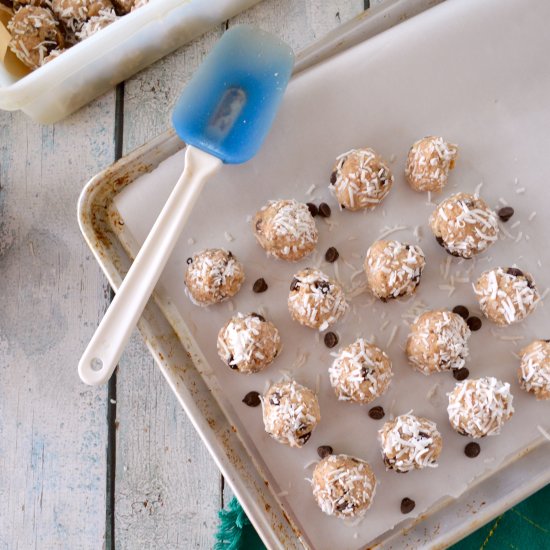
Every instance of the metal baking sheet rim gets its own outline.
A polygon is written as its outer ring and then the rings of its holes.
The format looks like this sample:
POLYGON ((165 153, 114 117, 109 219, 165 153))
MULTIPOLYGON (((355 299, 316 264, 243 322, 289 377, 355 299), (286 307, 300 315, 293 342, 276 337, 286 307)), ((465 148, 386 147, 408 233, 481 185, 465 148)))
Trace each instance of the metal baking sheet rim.
MULTIPOLYGON (((223 474, 227 479, 267 547, 287 549, 309 547, 296 526, 269 489, 268 475, 261 476, 261 469, 247 453, 234 427, 230 424, 204 381, 195 368, 193 359, 176 334, 169 319, 153 298, 149 303, 138 325, 141 334, 168 383, 223 474)), ((529 448, 509 460, 496 472, 480 479, 458 499, 444 499, 412 522, 405 521, 370 543, 368 547, 401 548, 405 547, 444 548, 460 539, 550 482, 548 463, 550 444, 542 437, 529 448), (516 474, 537 472, 526 480, 516 474), (452 515, 455 523, 447 524, 452 515), (520 483, 510 484, 515 479, 520 483)), ((160 162, 185 146, 171 130, 148 142, 91 179, 82 192, 78 206, 78 221, 85 239, 113 288, 117 289, 130 265, 129 238, 124 229, 124 224, 113 204, 114 196, 142 174, 152 171, 160 162)), ((436 4, 441 0, 391 0, 377 9, 361 14, 300 54, 296 66, 297 73, 436 4)))

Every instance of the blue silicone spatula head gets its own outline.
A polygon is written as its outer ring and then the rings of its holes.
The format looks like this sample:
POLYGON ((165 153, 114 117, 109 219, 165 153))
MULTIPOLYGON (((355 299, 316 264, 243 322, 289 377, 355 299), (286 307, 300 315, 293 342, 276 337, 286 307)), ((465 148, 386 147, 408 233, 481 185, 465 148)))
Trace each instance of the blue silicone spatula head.
POLYGON ((227 31, 204 61, 182 93, 174 110, 172 119, 174 128, 183 141, 217 157, 225 163, 234 164, 245 162, 255 155, 266 137, 291 74, 294 58, 291 48, 276 37, 256 28, 240 25, 227 31))

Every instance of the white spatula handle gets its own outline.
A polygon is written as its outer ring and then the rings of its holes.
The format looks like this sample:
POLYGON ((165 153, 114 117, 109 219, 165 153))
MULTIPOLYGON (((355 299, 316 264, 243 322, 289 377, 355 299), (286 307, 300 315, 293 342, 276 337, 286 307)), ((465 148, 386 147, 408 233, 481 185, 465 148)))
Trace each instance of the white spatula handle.
POLYGON ((178 239, 206 179, 221 167, 222 161, 213 156, 188 145, 186 152, 184 170, 132 265, 83 355, 78 366, 79 375, 83 382, 90 385, 98 385, 107 381, 115 368, 131 334, 155 286, 178 239))

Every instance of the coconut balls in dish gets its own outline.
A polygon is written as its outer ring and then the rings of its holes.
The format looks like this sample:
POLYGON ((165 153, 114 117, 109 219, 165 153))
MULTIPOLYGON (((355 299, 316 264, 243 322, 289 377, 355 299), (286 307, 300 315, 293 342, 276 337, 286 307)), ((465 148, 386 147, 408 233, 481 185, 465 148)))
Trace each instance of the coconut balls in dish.
POLYGON ((339 351, 329 371, 330 382, 339 400, 350 401, 363 404, 369 403, 385 392, 390 383, 393 374, 391 361, 385 352, 373 344, 359 338, 352 344, 339 351))
POLYGON ((387 196, 394 182, 394 178, 386 162, 373 150, 369 148, 353 149, 341 155, 337 158, 331 175, 329 188, 336 198, 341 207, 352 211, 361 210, 372 210, 387 196))
POLYGON ((221 360, 231 368, 245 374, 257 373, 269 366, 279 353, 282 347, 279 332, 275 325, 257 313, 252 313, 245 315, 238 313, 223 326, 218 335, 217 344, 218 354, 221 360))
POLYGON ((498 267, 484 272, 473 286, 478 301, 482 312, 489 320, 500 326, 505 326, 522 321, 534 310, 540 299, 540 295, 530 274, 516 267, 498 267))
POLYGON ((518 370, 518 379, 522 389, 532 394, 539 400, 550 400, 550 342, 547 340, 535 340, 520 351, 520 366, 518 370))
POLYGON ((437 241, 448 253, 454 256, 469 259, 486 250, 491 245, 498 240, 499 228, 497 214, 478 196, 466 193, 458 193, 449 197, 440 203, 430 217, 430 226, 437 241))
POLYGON ((393 240, 378 240, 368 249, 364 263, 364 267, 367 278, 368 287, 375 296, 383 301, 413 294, 419 284, 422 272, 425 266, 425 258, 422 249, 418 246, 406 244, 393 240))
POLYGON ((312 478, 313 495, 320 509, 327 515, 350 519, 362 517, 370 506, 374 497, 376 488, 376 478, 369 464, 362 460, 342 454, 328 456, 321 460, 315 467, 312 478))
POLYGON ((280 259, 290 261, 297 261, 310 254, 314 250, 318 240, 318 232, 313 218, 307 205, 294 200, 271 201, 259 211, 256 214, 253 220, 253 228, 256 239, 268 254, 280 259))
POLYGON ((265 431, 273 438, 283 444, 293 447, 301 447, 306 444, 321 418, 319 406, 316 394, 310 389, 301 385, 294 381, 283 381, 272 385, 265 394, 262 399, 263 418, 265 431))
POLYGON ((412 146, 408 154, 407 162, 405 172, 405 176, 412 189, 419 192, 426 191, 439 191, 444 188, 447 183, 449 171, 454 168, 458 152, 457 146, 451 143, 446 142, 442 137, 433 136, 429 136, 416 141, 412 146))
POLYGON ((451 425, 459 434, 469 436, 475 439, 499 434, 505 422, 511 418, 514 412, 512 403, 513 397, 510 391, 510 384, 501 381, 493 377, 485 377, 477 379, 468 379, 455 385, 453 391, 448 394, 449 400, 447 411, 451 425))
POLYGON ((81 31, 83 26, 90 18, 99 16, 101 13, 113 10, 113 6, 110 0, 52 0, 52 8, 56 16, 63 24, 67 31, 74 33, 81 31))

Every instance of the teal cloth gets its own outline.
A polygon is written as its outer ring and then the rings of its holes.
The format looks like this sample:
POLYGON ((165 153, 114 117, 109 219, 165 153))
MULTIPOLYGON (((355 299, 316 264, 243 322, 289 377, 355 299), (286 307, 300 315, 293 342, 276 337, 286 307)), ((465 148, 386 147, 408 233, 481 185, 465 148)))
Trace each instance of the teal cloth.
MULTIPOLYGON (((538 492, 479 529, 458 543, 452 546, 450 550, 550 550, 550 484, 538 492)), ((264 546, 237 500, 233 498, 227 507, 219 512, 220 523, 218 528, 214 550, 265 550, 264 546)))

